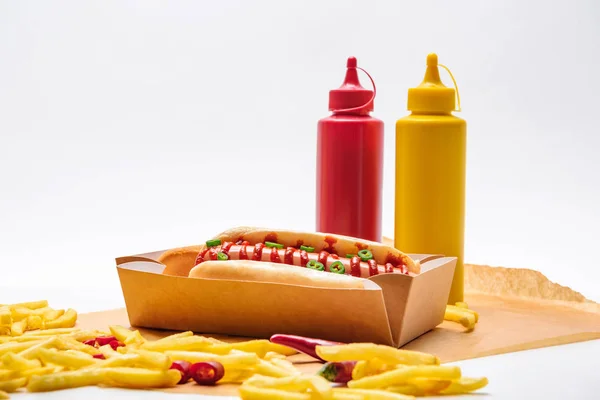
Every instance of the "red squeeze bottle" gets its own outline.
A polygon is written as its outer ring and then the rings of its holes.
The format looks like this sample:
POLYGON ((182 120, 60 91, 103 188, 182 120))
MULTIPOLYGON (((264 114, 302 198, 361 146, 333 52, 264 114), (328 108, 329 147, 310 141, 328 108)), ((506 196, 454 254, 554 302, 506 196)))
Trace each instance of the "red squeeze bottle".
POLYGON ((340 88, 329 91, 329 109, 333 114, 318 121, 317 158, 317 172, 316 231, 344 235, 378 242, 382 240, 381 227, 383 167, 384 122, 369 115, 373 109, 376 90, 375 85, 369 74, 357 65, 357 59, 351 56, 347 61, 347 69, 344 81, 340 88), (362 87, 357 74, 358 68, 366 73, 373 85, 373 91, 362 87))

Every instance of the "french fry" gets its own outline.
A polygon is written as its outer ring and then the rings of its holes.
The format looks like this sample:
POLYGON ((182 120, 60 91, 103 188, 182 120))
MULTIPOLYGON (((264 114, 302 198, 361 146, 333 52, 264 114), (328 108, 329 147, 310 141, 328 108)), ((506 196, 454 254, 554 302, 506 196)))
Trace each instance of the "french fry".
POLYGON ((56 347, 60 350, 77 350, 77 351, 93 355, 98 353, 98 349, 88 345, 86 345, 76 340, 71 337, 65 336, 58 336, 56 339, 56 347))
MULTIPOLYGON (((50 336, 63 335, 72 334, 81 330, 73 327, 67 328, 54 328, 50 329, 47 325, 45 328, 46 329, 26 332, 25 331, 24 335, 33 336, 50 336)), ((51 322, 56 322, 55 320, 51 322)))
POLYGON ((112 335, 118 340, 122 342, 124 342, 126 339, 133 331, 125 327, 118 325, 110 325, 109 329, 112 335))
POLYGON ((20 344, 27 344, 31 346, 18 353, 22 357, 28 359, 32 359, 37 358, 38 352, 40 349, 49 348, 55 347, 57 343, 57 336, 52 336, 45 340, 38 341, 34 342, 26 342, 20 344))
POLYGON ((258 365, 260 360, 255 353, 247 353, 243 352, 223 355, 219 355, 210 353, 181 351, 176 351, 166 351, 165 354, 173 360, 185 360, 191 363, 210 361, 216 361, 222 364, 225 368, 232 367, 253 366, 258 365))
POLYGON ((30 348, 43 342, 41 339, 36 341, 18 342, 8 342, 0 345, 0 356, 5 354, 9 352, 18 353, 22 351, 30 348))
POLYGON ((95 364, 99 361, 86 353, 78 352, 72 350, 64 351, 59 351, 55 349, 48 349, 42 348, 38 350, 39 356, 44 363, 50 363, 72 369, 77 369, 95 364))
POLYGON ((477 312, 466 307, 462 307, 450 305, 446 305, 447 309, 455 310, 456 311, 460 313, 468 313, 473 315, 475 320, 475 323, 477 323, 479 319, 479 316, 477 312))
POLYGON ((357 380, 352 380, 347 383, 348 388, 375 389, 379 389, 391 386, 401 386, 408 382, 412 379, 421 377, 424 378, 433 378, 449 380, 461 378, 461 373, 460 368, 456 366, 430 365, 422 365, 418 366, 403 366, 396 369, 372 376, 365 377, 357 380))
POLYGON ((0 336, 0 344, 4 344, 9 342, 14 343, 18 343, 32 341, 37 341, 45 339, 40 337, 34 336, 23 335, 15 337, 11 336, 0 336))
POLYGON ((386 390, 407 395, 418 396, 427 396, 439 394, 443 390, 449 387, 452 381, 448 380, 444 380, 421 378, 415 378, 403 385, 388 387, 386 390))
POLYGON ((153 343, 158 343, 168 341, 185 337, 189 337, 194 335, 192 331, 187 331, 179 333, 173 334, 157 340, 153 343))
POLYGON ((35 315, 31 315, 27 317, 26 322, 26 328, 28 331, 42 329, 43 325, 43 322, 42 317, 35 315))
POLYGON ((272 377, 287 377, 297 375, 301 374, 299 371, 293 372, 275 365, 269 361, 264 360, 260 358, 258 363, 255 367, 256 372, 261 375, 272 377))
POLYGON ((29 382, 25 388, 30 392, 42 392, 97 385, 101 383, 105 378, 104 370, 100 369, 83 369, 85 370, 80 370, 56 373, 47 375, 34 375, 29 378, 29 382))
POLYGON ((378 358, 386 363, 393 364, 416 365, 439 365, 440 361, 437 357, 431 354, 413 351, 397 349, 389 346, 373 344, 374 343, 354 343, 350 344, 329 346, 316 346, 316 352, 318 356, 327 361, 336 362, 369 360, 373 358, 378 358))
POLYGON ((473 330, 476 322, 474 314, 464 309, 447 305, 444 316, 444 320, 460 323, 464 327, 469 331, 473 330))
POLYGON ((19 371, 37 368, 41 367, 40 361, 36 359, 32 360, 29 360, 17 354, 10 352, 3 354, 0 360, 1 360, 3 368, 9 369, 15 371, 19 371))
POLYGON ((276 352, 268 351, 263 358, 266 360, 271 360, 276 358, 279 359, 286 359, 286 356, 282 354, 276 352))
POLYGON ((148 368, 163 370, 169 369, 172 363, 169 356, 158 352, 154 352, 146 350, 139 349, 135 349, 130 352, 140 356, 140 361, 139 365, 148 368))
POLYGON ((311 395, 307 393, 300 393, 292 392, 276 389, 255 387, 250 385, 241 385, 238 391, 241 399, 244 400, 311 400, 311 395))
POLYGON ((443 389, 440 393, 446 395, 450 395, 461 394, 470 392, 478 390, 488 385, 488 380, 486 377, 476 378, 461 377, 461 379, 453 380, 447 388, 443 389))
POLYGON ((387 364, 378 358, 374 358, 369 360, 364 360, 358 361, 352 371, 352 379, 356 380, 366 376, 374 375, 396 368, 396 366, 392 364, 387 364))
POLYGON ((224 345, 212 343, 203 337, 197 336, 189 336, 191 337, 186 337, 170 340, 151 342, 147 342, 141 345, 140 349, 163 352, 172 350, 187 351, 197 351, 208 352, 218 354, 226 354, 230 352, 232 348, 229 344, 224 344, 224 345))
MULTIPOLYGON (((372 389, 357 389, 335 388, 333 390, 336 395, 340 394, 347 395, 347 394, 361 396, 360 398, 366 400, 411 400, 415 398, 413 396, 390 392, 389 391, 372 389)), ((335 397, 336 399, 339 397, 335 397)))
POLYGON ((7 392, 5 392, 1 390, 0 391, 0 400, 9 400, 10 398, 10 397, 7 392))
POLYGON ((50 366, 48 366, 44 367, 36 368, 24 370, 18 372, 18 377, 22 377, 27 378, 34 375, 45 375, 53 373, 62 371, 62 367, 61 366, 58 370, 56 367, 50 366))
POLYGON ((265 339, 255 339, 257 340, 252 340, 234 343, 230 343, 229 345, 233 349, 249 352, 257 353, 260 358, 265 356, 267 352, 275 352, 284 355, 288 356, 292 355, 297 354, 297 351, 288 347, 273 343, 265 339))
POLYGON ((38 301, 26 302, 11 304, 6 306, 11 309, 18 308, 34 309, 38 309, 46 307, 48 307, 48 301, 46 300, 42 300, 38 301))
POLYGON ((28 379, 24 378, 17 378, 12 380, 4 381, 0 381, 0 391, 2 391, 10 393, 14 392, 18 389, 26 385, 28 379))
POLYGON ((75 340, 79 342, 81 342, 101 336, 107 336, 108 334, 109 333, 95 330, 78 330, 78 329, 73 332, 65 335, 66 336, 75 340))
POLYGON ((223 378, 218 383, 242 383, 252 376, 256 374, 256 373, 253 367, 249 367, 235 368, 229 367, 231 368, 226 369, 223 378))
POLYGON ((75 326, 77 318, 77 312, 73 309, 67 309, 63 315, 59 317, 54 320, 48 321, 45 322, 45 328, 48 329, 67 328, 71 328, 75 326))
POLYGON ((120 367, 116 368, 108 368, 104 370, 107 378, 107 384, 111 386, 130 388, 137 388, 141 389, 148 388, 157 388, 172 387, 176 385, 181 378, 181 373, 177 370, 172 369, 163 371, 145 369, 139 368, 120 367))
POLYGON ((146 342, 146 340, 141 334, 138 330, 135 330, 125 338, 124 343, 124 344, 128 345, 132 345, 132 344, 136 345, 140 345, 146 342))
POLYGON ((27 321, 28 320, 24 319, 16 322, 13 322, 11 326, 11 335, 13 336, 17 336, 24 335, 22 334, 26 331, 27 325, 27 321))
POLYGON ((12 319, 11 310, 7 307, 1 307, 0 310, 0 326, 10 326, 12 323, 12 319))
POLYGON ((462 308, 469 309, 469 307, 467 303, 465 302, 457 302, 456 301, 455 306, 462 308))
POLYGON ((301 373, 291 362, 286 359, 274 358, 270 359, 272 360, 267 360, 267 361, 280 368, 289 371, 290 373, 297 374, 301 373))
POLYGON ((0 381, 3 381, 12 379, 18 376, 18 372, 16 371, 5 369, 0 369, 0 381))
POLYGON ((45 322, 49 321, 53 321, 65 314, 65 310, 61 309, 58 310, 50 309, 46 311, 45 311, 42 316, 45 322))
POLYGON ((276 378, 260 375, 254 375, 245 382, 243 385, 267 388, 278 389, 295 392, 301 392, 310 391, 314 398, 325 399, 329 399, 333 398, 333 391, 329 382, 325 379, 319 376, 310 375, 295 376, 276 378))

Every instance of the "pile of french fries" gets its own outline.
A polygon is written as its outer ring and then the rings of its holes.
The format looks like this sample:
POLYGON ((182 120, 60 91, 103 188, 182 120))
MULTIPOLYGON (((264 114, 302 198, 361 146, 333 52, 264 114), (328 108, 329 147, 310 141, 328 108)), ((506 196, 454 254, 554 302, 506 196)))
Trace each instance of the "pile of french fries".
POLYGON ((332 387, 330 382, 319 376, 300 375, 278 378, 255 375, 245 381, 240 387, 240 394, 243 400, 268 399, 282 399, 305 400, 322 399, 345 400, 402 400, 413 399, 417 396, 451 395, 468 393, 485 387, 488 382, 487 378, 470 378, 461 376, 460 367, 440 365, 440 360, 432 354, 397 349, 392 347, 367 343, 352 343, 352 344, 329 346, 317 346, 317 354, 326 361, 335 362, 356 361, 351 380, 347 383, 347 387, 332 387))
MULTIPOLYGON (((116 325, 110 326, 107 332, 96 330, 83 330, 76 327, 77 312, 71 309, 56 310, 48 306, 47 300, 0 306, 0 399, 8 399, 8 393, 21 391, 42 392, 89 386, 117 387, 139 389, 175 387, 182 378, 182 372, 171 367, 174 361, 201 362, 218 362, 223 366, 225 373, 218 383, 239 383, 239 394, 242 399, 305 399, 366 400, 409 399, 420 396, 467 393, 487 386, 487 378, 463 378, 459 367, 439 365, 441 361, 434 355, 367 343, 317 347, 317 354, 326 361, 335 362, 356 361, 348 387, 335 387, 322 376, 303 374, 287 357, 296 354, 296 350, 261 339, 229 343, 209 337, 195 335, 190 331, 174 334, 158 340, 148 340, 138 331, 116 325), (118 342, 100 345, 97 339, 109 337, 118 342)), ((450 307, 452 318, 466 327, 477 323, 477 314, 463 304, 450 307), (462 322, 466 317, 468 324, 462 322)))
POLYGON ((468 303, 462 302, 458 302, 453 305, 447 305, 445 311, 444 320, 460 323, 464 328, 465 326, 467 332, 474 330, 475 326, 479 319, 479 315, 476 311, 469 309, 468 303))

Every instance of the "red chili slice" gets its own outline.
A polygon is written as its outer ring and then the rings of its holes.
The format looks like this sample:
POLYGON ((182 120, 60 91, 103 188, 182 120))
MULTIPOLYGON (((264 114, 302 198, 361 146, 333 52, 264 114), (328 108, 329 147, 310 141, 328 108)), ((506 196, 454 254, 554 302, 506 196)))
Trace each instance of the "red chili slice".
POLYGON ((240 247, 239 254, 238 258, 241 260, 248 260, 247 250, 245 245, 243 245, 240 247))
POLYGON ((90 339, 83 342, 86 346, 87 345, 94 347, 96 346, 96 339, 90 339))
POLYGON ((96 337, 96 339, 95 339, 99 346, 103 346, 107 344, 110 344, 110 342, 118 340, 113 336, 106 336, 102 337, 102 336, 100 337, 96 337))
POLYGON ((301 265, 302 267, 306 267, 309 261, 308 254, 305 250, 300 250, 300 255, 301 265))
POLYGON ((206 362, 200 362, 192 364, 190 368, 190 375, 193 380, 200 385, 213 385, 219 381, 224 375, 224 368, 222 364, 218 362, 212 361, 206 362))
POLYGON ((112 349, 116 351, 118 347, 122 347, 126 345, 125 344, 117 340, 114 340, 108 343, 111 347, 112 349))
POLYGON ((361 270, 360 265, 361 259, 357 256, 353 256, 351 259, 350 263, 351 269, 351 275, 357 277, 361 277, 361 270))
POLYGON ((95 354, 94 353, 93 358, 97 359, 101 359, 104 360, 105 358, 104 354, 100 353, 99 354, 95 354))
POLYGON ((388 273, 392 273, 394 272, 393 265, 390 263, 386 263, 385 266, 385 272, 388 273))
POLYGON ((277 263, 281 263, 281 259, 277 248, 271 248, 271 252, 270 257, 271 262, 277 263))
POLYGON ((288 247, 285 252, 284 255, 284 263, 286 264, 293 265, 293 256, 296 249, 292 247, 288 247))
POLYGON ((255 245, 255 248, 253 256, 253 260, 257 261, 261 261, 262 257, 262 252, 265 246, 264 243, 259 243, 255 245))
POLYGON ((369 275, 371 276, 378 275, 379 273, 376 261, 372 259, 371 259, 367 261, 369 268, 369 275))
POLYGON ((181 378, 178 384, 182 384, 188 382, 190 378, 191 380, 190 371, 191 363, 187 361, 183 360, 179 360, 173 362, 169 369, 175 369, 179 370, 181 374, 181 378))

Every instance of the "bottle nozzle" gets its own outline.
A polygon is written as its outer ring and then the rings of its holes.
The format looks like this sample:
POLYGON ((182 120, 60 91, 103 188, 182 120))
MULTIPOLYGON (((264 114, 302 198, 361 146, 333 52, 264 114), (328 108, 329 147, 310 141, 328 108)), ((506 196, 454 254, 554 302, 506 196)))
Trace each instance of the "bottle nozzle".
POLYGON ((357 66, 357 59, 354 57, 349 57, 347 61, 347 68, 356 68, 357 66))
POLYGON ((427 57, 427 67, 425 75, 423 81, 420 86, 421 87, 438 86, 445 87, 441 80, 439 75, 438 62, 438 56, 434 53, 430 53, 427 57))

